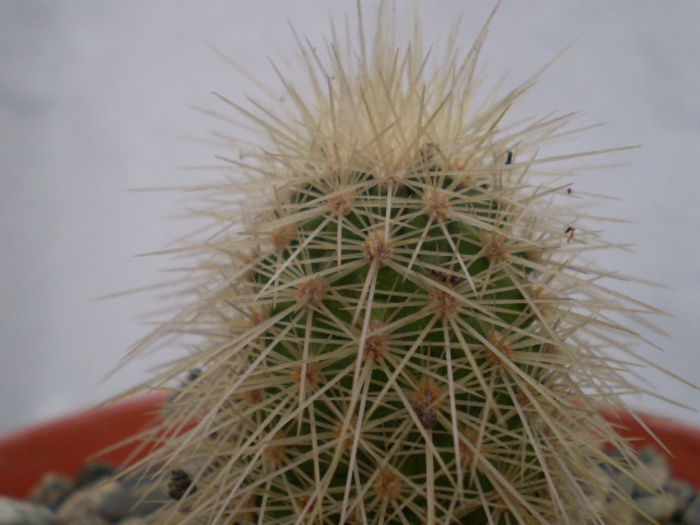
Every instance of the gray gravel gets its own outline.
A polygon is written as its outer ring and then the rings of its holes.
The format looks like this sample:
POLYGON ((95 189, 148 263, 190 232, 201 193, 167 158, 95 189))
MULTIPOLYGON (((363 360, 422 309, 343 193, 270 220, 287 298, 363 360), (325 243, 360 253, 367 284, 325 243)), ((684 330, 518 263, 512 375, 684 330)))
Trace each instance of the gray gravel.
POLYGON ((20 501, 10 498, 0 496, 0 524, 5 525, 55 525, 54 513, 50 510, 43 506, 29 502, 20 501))
MULTIPOLYGON (((641 464, 633 472, 636 483, 628 477, 617 471, 608 469, 608 474, 623 489, 626 494, 635 500, 644 513, 661 525, 700 525, 700 492, 696 492, 690 484, 671 477, 671 471, 668 459, 654 447, 646 447, 636 455, 641 464)), ((654 522, 643 515, 639 514, 621 519, 620 523, 635 525, 647 525, 654 522)))
MULTIPOLYGON (((92 464, 86 466, 75 481, 63 475, 47 474, 32 492, 29 501, 22 501, 0 496, 0 525, 146 525, 145 517, 159 508, 170 497, 163 491, 153 491, 146 500, 140 501, 143 491, 151 481, 145 476, 145 484, 136 484, 135 478, 114 480, 114 469, 106 465, 92 464)), ((640 482, 634 482, 615 469, 604 469, 611 480, 605 482, 606 476, 600 481, 608 484, 615 480, 626 494, 635 499, 646 514, 661 525, 700 525, 700 492, 696 492, 688 483, 671 478, 670 467, 666 458, 653 448, 645 448, 638 455, 641 465, 635 469, 634 475, 640 482)), ((616 518, 614 525, 648 525, 653 522, 642 515, 635 515, 627 509, 615 509, 615 503, 608 503, 616 518)))
POLYGON ((105 464, 89 464, 84 467, 75 481, 66 476, 52 473, 46 474, 31 492, 28 501, 22 501, 10 498, 0 497, 0 525, 145 525, 144 517, 157 510, 168 497, 163 491, 155 491, 146 499, 141 498, 149 483, 138 485, 133 481, 114 478, 115 469, 105 464))

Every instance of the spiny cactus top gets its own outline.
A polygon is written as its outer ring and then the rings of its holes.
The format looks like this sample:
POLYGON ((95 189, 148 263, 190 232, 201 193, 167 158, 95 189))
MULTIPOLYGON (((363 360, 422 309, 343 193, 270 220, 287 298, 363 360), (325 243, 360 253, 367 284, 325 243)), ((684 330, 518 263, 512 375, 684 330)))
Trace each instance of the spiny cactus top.
POLYGON ((633 504, 600 477, 600 464, 632 469, 602 453, 601 443, 612 442, 625 454, 628 449, 596 412, 596 405, 634 389, 619 373, 625 365, 604 353, 611 347, 631 355, 627 339, 635 333, 617 323, 611 313, 636 315, 654 310, 605 288, 600 280, 611 276, 580 260, 581 252, 607 247, 579 214, 564 205, 572 190, 550 163, 577 156, 538 157, 540 146, 567 133, 570 114, 506 125, 508 111, 535 78, 503 96, 491 96, 477 106, 475 67, 486 29, 464 56, 452 43, 441 57, 423 51, 418 30, 408 46, 397 45, 391 13, 381 4, 374 32, 361 29, 356 43, 346 48, 336 36, 325 59, 314 47, 298 45, 309 74, 306 93, 284 78, 286 106, 256 104, 257 113, 224 99, 267 136, 263 144, 231 162, 233 176, 230 182, 204 189, 217 230, 192 249, 201 254, 185 283, 195 300, 154 335, 199 337, 188 357, 171 364, 154 384, 162 385, 195 366, 198 370, 171 398, 165 428, 172 438, 148 460, 159 467, 174 499, 156 518, 164 523, 349 524, 512 524, 605 523, 610 510, 633 504))

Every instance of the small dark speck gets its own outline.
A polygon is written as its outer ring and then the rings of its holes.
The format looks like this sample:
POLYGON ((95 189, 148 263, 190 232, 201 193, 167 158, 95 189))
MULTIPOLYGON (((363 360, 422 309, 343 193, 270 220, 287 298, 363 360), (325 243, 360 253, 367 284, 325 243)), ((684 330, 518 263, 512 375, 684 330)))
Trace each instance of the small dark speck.
MULTIPOLYGON (((191 485, 191 480, 188 474, 183 469, 176 469, 171 472, 171 479, 168 485, 168 493, 170 497, 176 500, 180 500, 191 485)), ((196 490, 196 487, 192 487, 189 492, 193 494, 196 490)))

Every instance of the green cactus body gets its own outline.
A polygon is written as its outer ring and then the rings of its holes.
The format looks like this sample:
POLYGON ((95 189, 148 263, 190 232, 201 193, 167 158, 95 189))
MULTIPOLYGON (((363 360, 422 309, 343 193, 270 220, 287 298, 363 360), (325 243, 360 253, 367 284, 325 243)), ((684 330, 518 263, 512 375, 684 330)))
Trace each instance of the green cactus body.
POLYGON ((297 112, 296 118, 259 117, 243 111, 268 134, 268 144, 235 169, 256 175, 244 188, 249 203, 243 207, 243 232, 233 232, 241 222, 231 204, 241 185, 219 186, 211 190, 219 232, 200 246, 208 258, 197 267, 195 303, 162 329, 205 335, 197 350, 162 374, 165 381, 196 365, 201 371, 173 395, 166 427, 173 437, 148 460, 167 469, 185 469, 192 487, 157 516, 161 522, 291 524, 501 524, 604 523, 603 497, 626 503, 613 487, 601 487, 599 465, 615 461, 600 451, 603 441, 628 449, 596 412, 595 403, 613 400, 615 394, 630 387, 601 350, 624 345, 628 330, 612 322, 607 313, 624 311, 632 302, 597 283, 605 274, 578 262, 578 252, 603 246, 572 211, 558 205, 557 196, 568 197, 562 176, 535 172, 539 165, 556 160, 537 158, 538 147, 558 136, 570 117, 556 117, 507 128, 501 119, 532 81, 480 108, 473 108, 475 63, 485 30, 463 60, 453 48, 433 72, 427 72, 418 40, 403 52, 396 51, 391 18, 382 6, 371 52, 361 43, 355 59, 334 55, 324 69, 314 67, 312 50, 300 48, 311 73, 313 100, 305 102, 292 85, 285 85, 297 112), (182 424, 198 422, 192 430, 179 435, 182 424))

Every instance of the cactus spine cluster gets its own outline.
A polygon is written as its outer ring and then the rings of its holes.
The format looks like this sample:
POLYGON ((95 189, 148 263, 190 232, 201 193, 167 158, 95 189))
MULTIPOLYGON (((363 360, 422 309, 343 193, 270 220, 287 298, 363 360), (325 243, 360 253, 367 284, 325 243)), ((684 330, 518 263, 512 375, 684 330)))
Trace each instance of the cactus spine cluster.
POLYGON ((535 82, 533 78, 511 92, 476 105, 476 64, 486 27, 465 56, 451 42, 441 59, 423 51, 418 30, 409 46, 397 45, 392 15, 382 3, 373 33, 361 28, 356 47, 348 48, 336 37, 325 62, 314 48, 299 43, 300 57, 308 69, 308 97, 285 79, 285 109, 257 104, 257 113, 221 97, 267 136, 262 145, 231 161, 233 173, 249 179, 203 188, 217 231, 192 248, 198 257, 186 284, 194 302, 154 334, 161 337, 182 333, 199 338, 187 357, 172 363, 153 384, 162 386, 196 366, 197 372, 172 396, 164 429, 171 439, 147 460, 159 467, 174 499, 154 520, 163 523, 282 524, 512 524, 607 523, 607 509, 633 503, 600 479, 600 463, 626 468, 600 451, 602 442, 614 442, 624 454, 628 449, 596 411, 596 405, 634 389, 618 371, 625 366, 604 353, 612 348, 628 353, 631 330, 617 324, 615 313, 637 314, 652 309, 605 288, 601 281, 609 275, 580 260, 581 252, 607 247, 576 212, 562 204, 572 192, 564 175, 553 170, 550 164, 574 156, 539 158, 539 147, 568 133, 570 114, 506 125, 510 107, 535 82))

